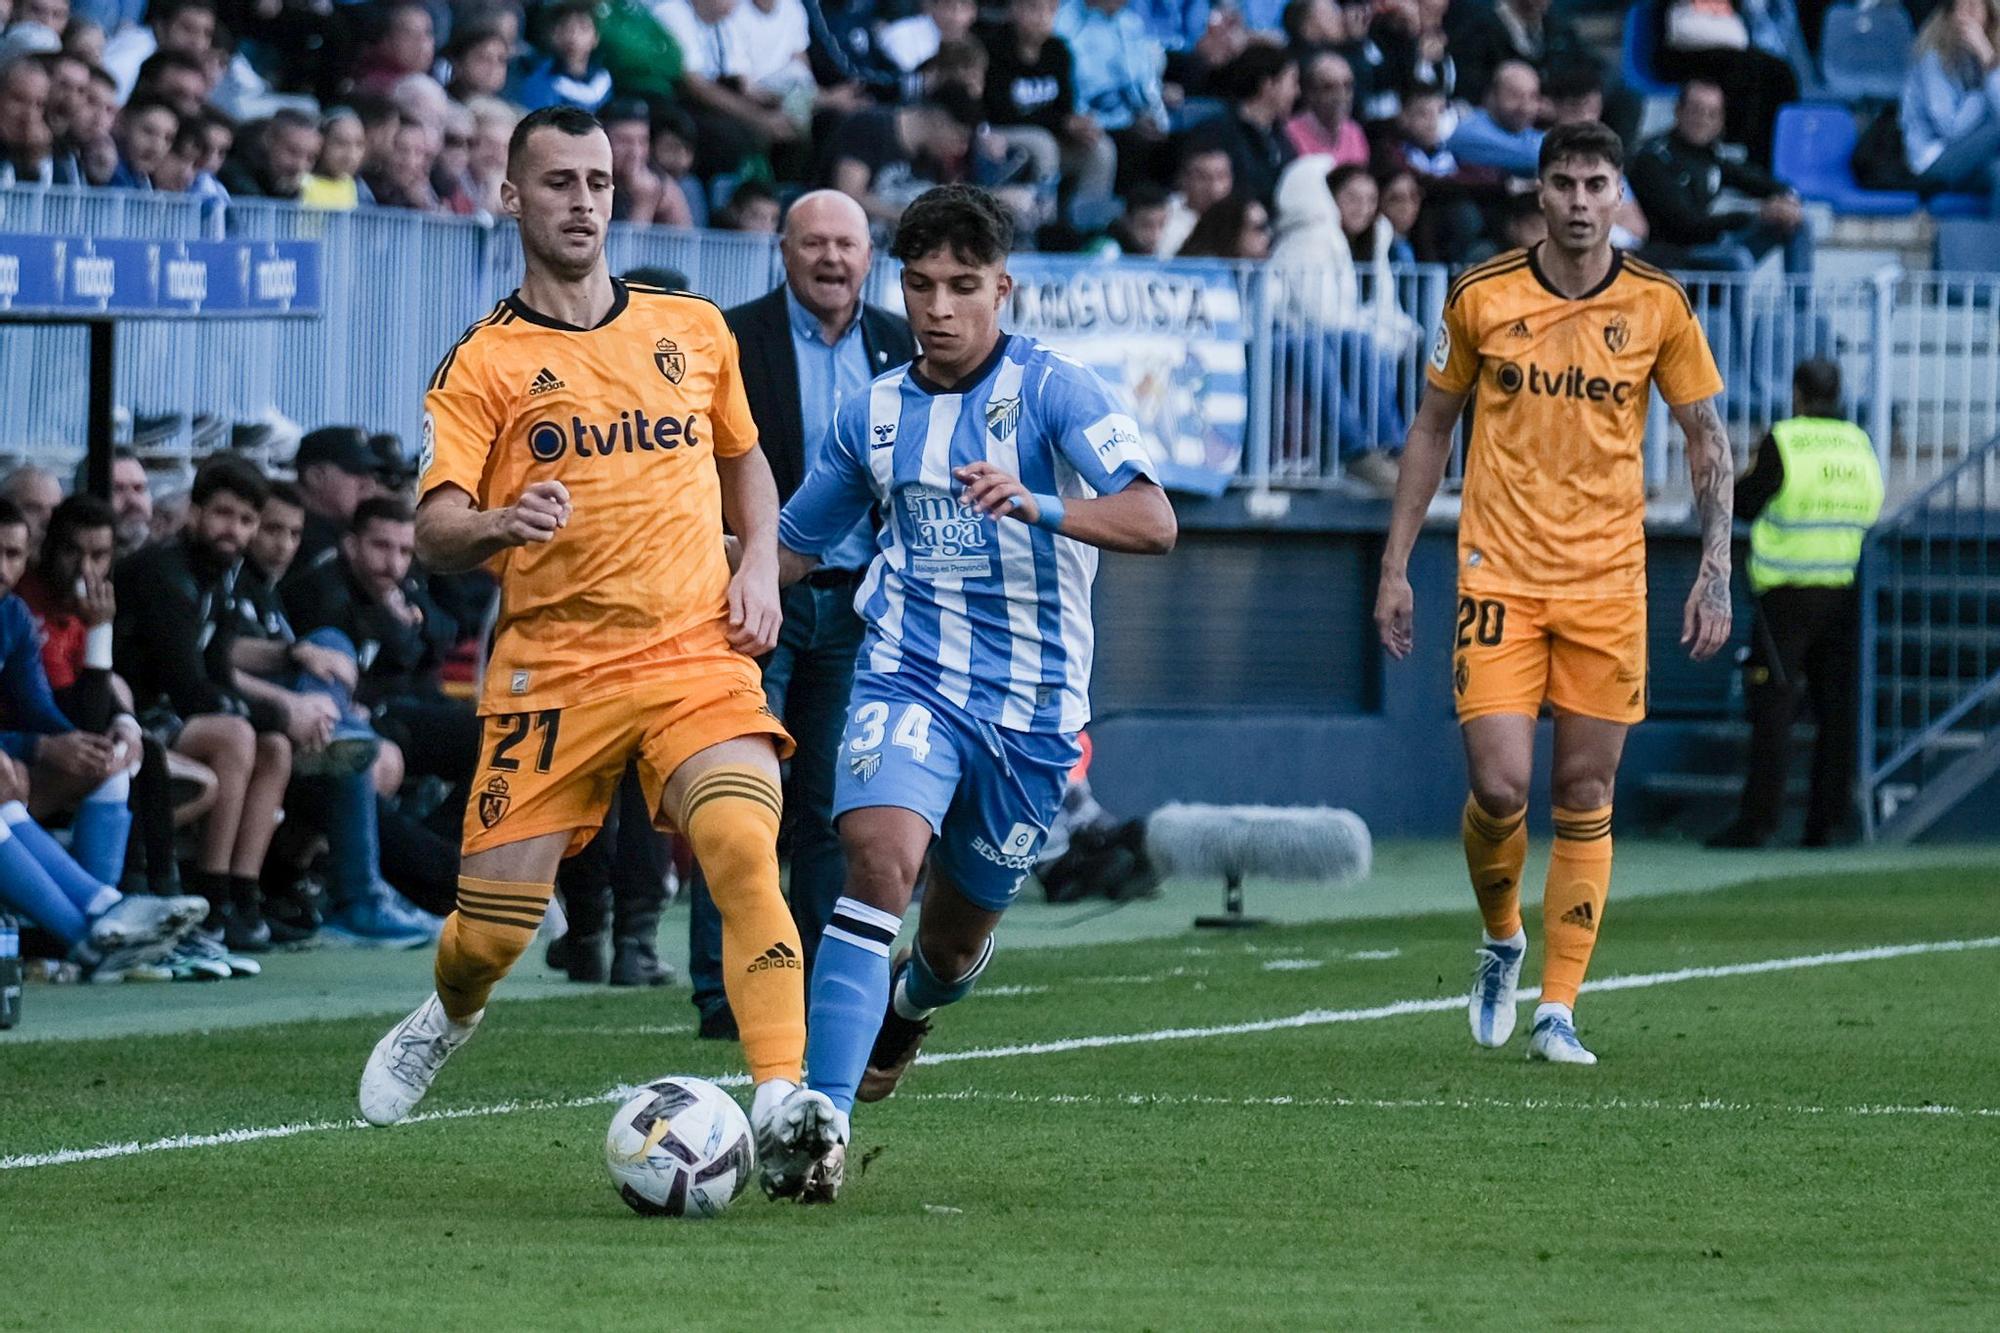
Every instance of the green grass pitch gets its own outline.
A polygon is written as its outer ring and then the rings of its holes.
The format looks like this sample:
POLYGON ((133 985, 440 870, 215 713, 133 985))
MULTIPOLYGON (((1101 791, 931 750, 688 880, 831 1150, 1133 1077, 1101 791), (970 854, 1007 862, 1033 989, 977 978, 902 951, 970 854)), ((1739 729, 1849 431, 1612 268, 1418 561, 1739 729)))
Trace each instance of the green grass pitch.
POLYGON ((370 1016, 155 1037, 0 1045, 0 1328, 941 1328, 1128 1329, 1523 1327, 1993 1328, 2000 1320, 2000 891, 1990 868, 1796 878, 1612 904, 1596 976, 1650 979, 1584 996, 1579 1026, 1603 1062, 1592 1070, 1526 1064, 1526 1018, 1506 1051, 1473 1048, 1461 1009, 1433 1007, 1462 993, 1477 920, 1470 911, 1000 954, 981 994, 945 1015, 920 1065, 894 1100, 861 1111, 845 1197, 833 1209, 772 1205, 751 1191, 722 1219, 698 1224, 639 1219, 615 1198, 600 1162, 609 1101, 566 1105, 661 1073, 732 1073, 736 1051, 669 1032, 688 1012, 679 999, 609 992, 497 1006, 424 1107, 469 1114, 374 1132, 348 1127, 355 1074, 386 1019, 370 1016), (67 1147, 304 1124, 291 1135, 50 1165, 38 1157, 67 1147), (1946 941, 1960 947, 1882 957, 1860 952, 1946 941), (1747 972, 1739 965, 1817 957, 1820 965, 1747 972))

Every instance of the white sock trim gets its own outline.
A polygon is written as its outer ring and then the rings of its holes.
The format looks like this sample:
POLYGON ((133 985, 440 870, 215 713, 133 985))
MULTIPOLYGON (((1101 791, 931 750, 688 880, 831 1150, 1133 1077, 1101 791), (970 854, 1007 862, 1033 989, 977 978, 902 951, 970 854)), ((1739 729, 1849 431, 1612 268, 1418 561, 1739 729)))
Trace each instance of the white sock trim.
POLYGON ((84 797, 84 803, 99 803, 123 805, 128 802, 130 794, 130 774, 124 770, 111 775, 84 797))
POLYGON ((114 664, 114 626, 109 622, 89 628, 86 633, 83 665, 87 669, 111 670, 114 664))
POLYGON ((864 937, 845 930, 830 922, 824 929, 824 937, 838 940, 886 958, 890 956, 891 950, 890 945, 877 940, 864 937))
POLYGON ((1510 947, 1525 947, 1527 940, 1524 926, 1509 937, 1497 938, 1482 930, 1482 937, 1485 943, 1492 945, 1500 945, 1510 947))
POLYGON ((1534 1020, 1538 1022, 1545 1017, 1554 1016, 1559 1017, 1574 1024, 1574 1016, 1571 1006, 1557 1002, 1545 1002, 1538 1004, 1534 1014, 1534 1020))
POLYGON ((835 914, 852 916, 861 922, 893 931, 901 931, 901 917, 852 898, 843 896, 837 900, 833 910, 835 914))
POLYGON ((94 919, 108 911, 122 901, 123 897, 121 892, 110 886, 102 886, 84 910, 85 917, 94 919))
POLYGON ((897 979, 892 994, 892 1007, 899 1016, 909 1021, 921 1021, 936 1011, 929 1009, 921 1009, 909 1002, 907 995, 907 968, 897 979))
POLYGON ((10 801, 0 806, 0 820, 9 826, 29 822, 31 817, 25 805, 19 801, 10 801))

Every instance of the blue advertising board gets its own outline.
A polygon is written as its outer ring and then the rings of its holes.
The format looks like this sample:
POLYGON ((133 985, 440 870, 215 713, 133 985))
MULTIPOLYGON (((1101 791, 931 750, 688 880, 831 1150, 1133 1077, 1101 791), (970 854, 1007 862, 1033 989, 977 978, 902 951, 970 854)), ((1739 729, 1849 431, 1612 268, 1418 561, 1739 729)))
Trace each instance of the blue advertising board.
POLYGON ((322 264, 318 243, 307 241, 140 240, 0 233, 0 318, 246 318, 318 315, 322 298, 322 264))
POLYGON ((1200 262, 1133 265, 1020 254, 1008 258, 1015 289, 1003 324, 1011 331, 1033 337, 1087 364, 1124 396, 1152 454, 1163 485, 1173 490, 1219 496, 1238 472, 1243 453, 1248 410, 1248 323, 1236 275, 1228 266, 1200 262))

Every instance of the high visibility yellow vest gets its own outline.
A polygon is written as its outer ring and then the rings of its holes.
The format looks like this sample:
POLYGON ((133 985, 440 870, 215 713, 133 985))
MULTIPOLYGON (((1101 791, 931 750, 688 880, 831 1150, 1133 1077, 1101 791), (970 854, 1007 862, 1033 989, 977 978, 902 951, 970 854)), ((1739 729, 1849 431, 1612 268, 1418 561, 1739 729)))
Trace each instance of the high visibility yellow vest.
POLYGON ((1853 583, 1866 532, 1879 516, 1885 493, 1876 454, 1867 433, 1849 422, 1820 418, 1796 418, 1775 424, 1770 431, 1784 469, 1781 487, 1752 526, 1749 573, 1752 590, 1759 593, 1776 586, 1847 586, 1853 583))

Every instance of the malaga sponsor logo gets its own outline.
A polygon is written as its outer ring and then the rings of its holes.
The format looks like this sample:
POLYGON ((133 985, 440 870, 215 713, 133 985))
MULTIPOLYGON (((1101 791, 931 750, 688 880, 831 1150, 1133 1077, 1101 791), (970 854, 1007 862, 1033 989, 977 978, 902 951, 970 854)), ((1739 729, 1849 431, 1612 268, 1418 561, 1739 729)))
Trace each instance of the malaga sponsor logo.
POLYGON ((617 420, 599 426, 573 415, 566 421, 541 421, 530 427, 527 434, 528 447, 535 461, 551 464, 569 454, 579 459, 607 456, 617 452, 660 452, 699 447, 700 414, 649 416, 640 408, 621 410, 617 420))

